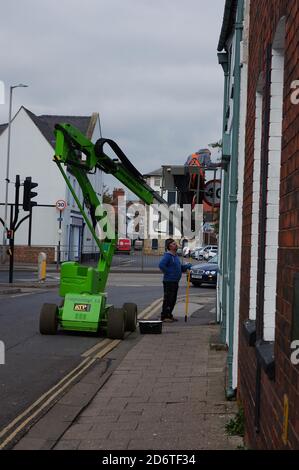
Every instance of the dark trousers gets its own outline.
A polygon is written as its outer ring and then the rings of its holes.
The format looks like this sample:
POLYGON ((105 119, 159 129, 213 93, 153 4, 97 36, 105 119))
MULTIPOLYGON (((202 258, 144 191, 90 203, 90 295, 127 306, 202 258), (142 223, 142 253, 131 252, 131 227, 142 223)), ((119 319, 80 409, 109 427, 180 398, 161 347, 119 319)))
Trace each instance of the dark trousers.
POLYGON ((162 309, 161 318, 171 318, 172 316, 172 312, 176 303, 179 284, 178 282, 168 281, 163 281, 164 292, 164 296, 162 309))

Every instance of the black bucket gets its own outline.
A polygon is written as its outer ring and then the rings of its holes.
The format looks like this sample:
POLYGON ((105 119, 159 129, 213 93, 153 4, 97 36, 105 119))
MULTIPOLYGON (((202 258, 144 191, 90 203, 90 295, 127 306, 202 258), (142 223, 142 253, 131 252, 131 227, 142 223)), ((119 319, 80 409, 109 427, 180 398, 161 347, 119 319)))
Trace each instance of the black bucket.
POLYGON ((139 323, 140 334, 161 334, 162 332, 162 323, 164 323, 160 320, 140 320, 139 323))

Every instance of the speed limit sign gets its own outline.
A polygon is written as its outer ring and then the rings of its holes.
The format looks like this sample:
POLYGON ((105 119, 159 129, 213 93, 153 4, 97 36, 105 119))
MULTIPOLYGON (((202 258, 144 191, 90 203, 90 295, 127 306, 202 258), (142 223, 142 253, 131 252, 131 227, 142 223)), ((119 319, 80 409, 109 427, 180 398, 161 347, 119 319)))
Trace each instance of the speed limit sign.
POLYGON ((56 203, 56 209, 60 211, 63 211, 67 206, 67 205, 66 201, 62 200, 58 200, 56 203))
POLYGON ((221 189, 221 181, 217 179, 209 181, 205 184, 204 193, 204 199, 207 204, 211 206, 218 207, 220 207, 221 189))

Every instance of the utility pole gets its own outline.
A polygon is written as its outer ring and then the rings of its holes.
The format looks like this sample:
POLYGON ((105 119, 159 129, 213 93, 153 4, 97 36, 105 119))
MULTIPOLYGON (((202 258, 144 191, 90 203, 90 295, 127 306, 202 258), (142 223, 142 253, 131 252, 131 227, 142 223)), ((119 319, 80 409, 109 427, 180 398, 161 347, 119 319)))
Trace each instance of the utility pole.
POLYGON ((10 226, 9 249, 9 283, 13 283, 13 279, 14 257, 14 244, 15 230, 18 219, 19 213, 19 196, 20 180, 20 176, 16 174, 15 189, 15 203, 14 212, 13 210, 13 206, 11 206, 10 217, 10 226))
POLYGON ((8 129, 7 153, 6 168, 6 177, 5 182, 6 180, 5 199, 4 217, 3 240, 3 262, 5 258, 5 250, 7 234, 8 222, 8 197, 10 178, 9 180, 10 160, 10 154, 11 132, 12 109, 12 103, 13 91, 15 88, 22 87, 27 87, 28 85, 20 84, 18 85, 10 86, 9 110, 8 129))

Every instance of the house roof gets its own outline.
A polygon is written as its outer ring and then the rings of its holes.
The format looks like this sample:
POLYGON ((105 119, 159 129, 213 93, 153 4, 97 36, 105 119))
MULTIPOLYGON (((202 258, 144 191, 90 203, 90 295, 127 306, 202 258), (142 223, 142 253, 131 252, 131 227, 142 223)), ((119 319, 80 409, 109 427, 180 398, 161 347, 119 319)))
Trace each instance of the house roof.
POLYGON ((224 11, 222 26, 217 49, 220 53, 224 48, 225 44, 231 33, 233 29, 234 24, 235 24, 237 8, 238 0, 226 0, 225 4, 224 11))
POLYGON ((87 135, 87 131, 89 130, 89 137, 91 137, 96 121, 94 121, 92 131, 90 128, 90 122, 93 116, 77 116, 55 115, 43 115, 37 116, 33 113, 25 108, 24 108, 41 132, 48 141, 54 148, 55 142, 54 130, 56 123, 66 123, 70 124, 78 129, 82 134, 87 135))
MULTIPOLYGON (((54 132, 55 124, 60 123, 68 123, 72 125, 89 138, 91 138, 94 129, 96 124, 98 113, 94 113, 90 116, 77 116, 55 115, 42 115, 38 116, 29 110, 24 107, 23 108, 49 143, 54 149, 55 143, 55 137, 54 132)), ((8 124, 2 124, 0 127, 0 134, 4 131, 8 124)))
POLYGON ((143 175, 144 177, 157 176, 162 176, 162 169, 161 167, 157 169, 152 171, 152 172, 147 173, 143 175))

